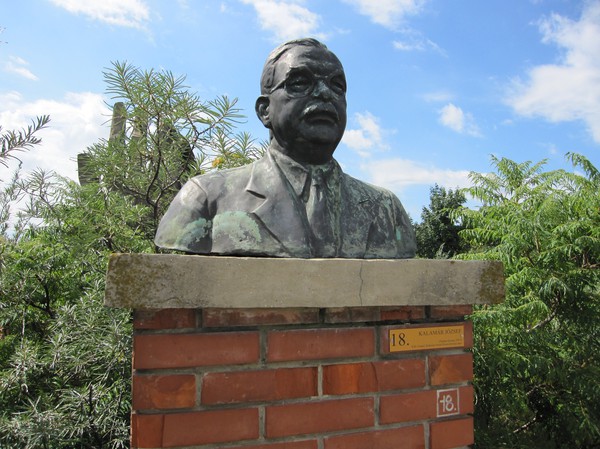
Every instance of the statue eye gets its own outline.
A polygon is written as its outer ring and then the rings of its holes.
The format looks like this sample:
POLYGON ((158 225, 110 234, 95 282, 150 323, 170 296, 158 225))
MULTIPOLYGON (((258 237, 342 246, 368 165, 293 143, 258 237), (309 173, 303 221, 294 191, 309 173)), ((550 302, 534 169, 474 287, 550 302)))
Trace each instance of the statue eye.
POLYGON ((330 80, 329 85, 330 89, 334 92, 339 95, 342 95, 346 93, 347 86, 345 80, 343 76, 335 76, 330 80))
POLYGON ((308 93, 313 86, 313 80, 305 74, 296 74, 289 77, 285 84, 287 92, 299 94, 304 93, 308 93))

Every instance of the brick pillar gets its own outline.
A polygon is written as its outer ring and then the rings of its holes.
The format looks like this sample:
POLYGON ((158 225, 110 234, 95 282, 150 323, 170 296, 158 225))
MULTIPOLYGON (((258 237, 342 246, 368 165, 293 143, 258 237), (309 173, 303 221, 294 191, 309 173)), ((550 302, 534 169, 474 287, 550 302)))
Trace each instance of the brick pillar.
MULTIPOLYGON (((327 266, 318 292, 313 282, 314 299, 299 298, 302 308, 287 303, 269 307, 239 307, 238 300, 220 297, 214 300, 188 285, 207 272, 195 267, 180 282, 185 288, 157 285, 156 275, 173 266, 164 262, 173 259, 129 259, 111 265, 107 282, 107 304, 134 307, 134 334, 132 436, 132 448, 329 449, 460 449, 473 444, 473 392, 472 323, 466 319, 473 309, 469 303, 481 302, 475 295, 501 283, 486 270, 474 277, 465 276, 475 265, 462 266, 457 288, 470 298, 464 299, 438 272, 421 261, 397 261, 404 275, 399 277, 405 295, 393 306, 388 298, 379 305, 357 306, 351 298, 340 298, 333 285, 351 281, 340 280, 336 266, 327 266), (319 307, 309 301, 320 301, 328 291, 335 305, 348 301, 348 307, 319 307), (464 303, 453 304, 435 299, 434 291, 464 303), (405 288, 412 283, 420 295, 418 300, 405 288), (338 274, 336 279, 326 275, 330 268, 338 274), (418 278, 426 267, 427 281, 418 278), (408 275, 414 267, 417 279, 408 275), (204 307, 189 307, 194 301, 204 307), (127 272, 119 277, 114 270, 127 272), (185 296, 197 294, 195 301, 185 296), (228 306, 215 308, 217 302, 228 306)), ((286 293, 262 289, 260 278, 252 277, 238 295, 275 303, 286 293)), ((361 270, 359 302, 369 301, 369 270, 361 270)), ((183 266, 215 262, 182 255, 178 270, 183 266)), ((386 299, 397 289, 392 284, 376 292, 386 299)), ((287 266, 301 276, 307 260, 287 266)), ((212 279, 227 284, 236 283, 225 272, 225 280, 212 279)), ((261 261, 244 260, 256 270, 261 261)), ((377 284, 381 284, 381 275, 376 268, 377 284)), ((236 265, 235 275, 244 277, 236 265)))

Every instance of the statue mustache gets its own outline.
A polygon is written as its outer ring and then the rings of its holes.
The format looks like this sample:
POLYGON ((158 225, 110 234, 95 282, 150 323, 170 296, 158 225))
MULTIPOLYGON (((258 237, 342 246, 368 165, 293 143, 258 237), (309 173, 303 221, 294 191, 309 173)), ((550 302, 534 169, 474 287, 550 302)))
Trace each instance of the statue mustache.
POLYGON ((303 112, 303 116, 309 116, 317 114, 324 114, 329 115, 337 121, 339 121, 339 115, 337 111, 333 105, 325 103, 315 103, 317 104, 312 104, 306 107, 306 108, 303 112))

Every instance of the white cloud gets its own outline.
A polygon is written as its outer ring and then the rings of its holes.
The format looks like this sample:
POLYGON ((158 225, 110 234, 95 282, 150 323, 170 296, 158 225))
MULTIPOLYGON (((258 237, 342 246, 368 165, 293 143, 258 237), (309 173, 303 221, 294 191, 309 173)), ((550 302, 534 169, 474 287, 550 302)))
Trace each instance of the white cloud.
POLYGON ((69 12, 75 14, 81 14, 93 20, 97 20, 103 22, 114 25, 142 29, 144 23, 148 21, 150 16, 149 9, 143 0, 50 0, 55 5, 65 9, 69 12))
POLYGON ((552 122, 572 121, 581 120, 586 124, 596 142, 600 143, 600 44, 600 1, 586 2, 581 18, 577 21, 555 14, 540 21, 539 26, 543 43, 553 44, 562 49, 564 53, 560 62, 556 64, 545 64, 534 67, 528 72, 526 81, 515 80, 506 101, 520 116, 540 117, 552 122))
POLYGON ((423 37, 415 34, 414 32, 406 33, 404 40, 394 40, 392 43, 395 49, 406 52, 413 51, 423 51, 432 50, 440 54, 445 57, 446 55, 445 51, 441 49, 438 45, 429 39, 423 37))
POLYGON ((394 30, 403 20, 408 15, 413 15, 419 13, 426 0, 343 0, 356 7, 360 14, 367 16, 375 23, 394 30))
MULTIPOLYGON (((19 93, 15 92, 0 93, 0 103, 4 106, 0 114, 0 122, 4 129, 20 129, 29 125, 36 116, 48 114, 51 120, 47 128, 40 131, 38 136, 42 138, 42 143, 29 151, 14 154, 23 161, 23 170, 28 171, 38 168, 46 170, 52 170, 71 179, 77 179, 76 155, 101 138, 108 138, 109 128, 105 124, 110 117, 111 112, 105 105, 101 95, 89 92, 79 93, 69 93, 60 101, 49 99, 41 99, 31 102, 25 101, 19 93)), ((16 167, 15 162, 9 160, 9 169, 0 168, 0 179, 7 180, 10 176, 10 172, 16 167)))
POLYGON ((402 51, 421 51, 425 50, 425 46, 423 41, 399 41, 397 40, 392 42, 395 49, 402 51))
POLYGON ((374 161, 363 165, 361 169, 369 174, 369 178, 375 185, 379 185, 395 191, 400 191, 405 188, 410 186, 421 185, 428 186, 436 184, 447 188, 466 187, 471 184, 468 177, 470 172, 466 170, 453 170, 440 168, 432 166, 427 166, 421 163, 410 160, 398 158, 374 161))
POLYGON ((457 107, 453 104, 449 103, 440 110, 440 114, 439 121, 445 126, 453 130, 458 132, 462 132, 464 128, 465 116, 461 108, 457 107))
POLYGON ((370 155, 370 150, 376 149, 380 149, 384 150, 388 148, 384 141, 383 136, 384 132, 379 123, 379 119, 368 111, 364 113, 355 113, 354 118, 358 125, 358 129, 347 129, 344 135, 342 142, 355 151, 362 157, 366 157, 370 155))
POLYGON ((39 78, 26 67, 30 64, 23 59, 15 56, 10 56, 8 61, 4 65, 4 70, 11 73, 14 73, 27 79, 35 81, 39 78))
POLYGON ((439 112, 439 119, 440 123, 458 133, 471 135, 477 137, 481 135, 478 129, 471 114, 469 113, 465 113, 461 108, 456 106, 452 103, 447 103, 439 112))
POLYGON ((448 102, 454 99, 455 95, 447 91, 433 91, 435 92, 430 92, 423 94, 422 98, 427 102, 448 102))
POLYGON ((372 142, 364 135, 364 131, 360 129, 355 129, 353 130, 346 130, 343 137, 342 142, 352 149, 356 151, 360 155, 364 157, 368 156, 370 152, 364 151, 367 149, 372 147, 372 142))
POLYGON ((257 13, 261 28, 273 33, 274 41, 279 42, 307 36, 315 36, 321 38, 326 37, 322 34, 316 33, 320 20, 320 16, 305 8, 302 0, 289 0, 285 1, 275 0, 241 0, 244 4, 252 5, 257 13))

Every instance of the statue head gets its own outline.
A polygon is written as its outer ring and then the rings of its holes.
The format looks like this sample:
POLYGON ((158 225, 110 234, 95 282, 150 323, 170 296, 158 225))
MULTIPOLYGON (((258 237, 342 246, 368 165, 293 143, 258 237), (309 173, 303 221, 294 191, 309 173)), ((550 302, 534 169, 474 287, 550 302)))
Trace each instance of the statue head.
POLYGON ((330 160, 343 135, 346 123, 346 81, 343 67, 339 60, 325 45, 314 39, 300 39, 287 42, 274 49, 266 60, 261 78, 261 95, 256 102, 256 112, 263 125, 269 129, 272 148, 285 154, 298 162, 314 164, 323 164, 330 160))

